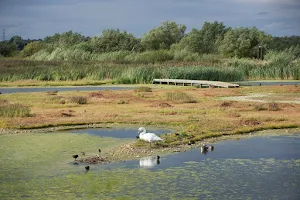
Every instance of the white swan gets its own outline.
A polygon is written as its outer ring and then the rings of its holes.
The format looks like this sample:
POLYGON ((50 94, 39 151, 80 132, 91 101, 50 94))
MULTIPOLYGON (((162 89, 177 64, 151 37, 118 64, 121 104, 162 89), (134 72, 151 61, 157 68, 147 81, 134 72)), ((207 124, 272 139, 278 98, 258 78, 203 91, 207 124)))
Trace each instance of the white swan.
POLYGON ((145 168, 152 168, 157 165, 160 164, 160 156, 148 156, 150 157, 145 157, 140 159, 139 164, 140 167, 145 168))
POLYGON ((150 143, 150 148, 151 146, 151 142, 161 141, 164 139, 162 139, 153 133, 146 133, 146 129, 144 127, 140 127, 138 130, 139 136, 140 139, 146 141, 150 143))

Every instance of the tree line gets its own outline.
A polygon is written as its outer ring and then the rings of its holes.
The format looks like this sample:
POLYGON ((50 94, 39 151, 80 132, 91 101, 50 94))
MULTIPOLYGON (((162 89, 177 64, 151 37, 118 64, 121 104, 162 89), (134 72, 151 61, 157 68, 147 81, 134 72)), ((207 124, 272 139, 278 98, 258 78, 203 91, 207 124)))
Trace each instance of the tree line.
POLYGON ((127 52, 143 53, 149 51, 165 51, 175 52, 184 51, 192 54, 196 53, 200 55, 205 54, 218 54, 225 58, 237 57, 238 58, 257 58, 261 55, 258 54, 259 48, 263 49, 262 53, 265 55, 267 52, 292 51, 297 58, 300 54, 300 36, 282 37, 275 37, 260 30, 255 27, 247 28, 241 27, 235 28, 227 27, 221 22, 205 22, 200 29, 193 28, 190 32, 186 33, 186 26, 182 24, 178 24, 173 21, 165 21, 157 27, 152 29, 140 38, 135 37, 133 34, 117 29, 107 29, 102 32, 100 36, 89 37, 70 31, 62 33, 57 33, 51 36, 47 36, 42 40, 24 40, 19 36, 14 36, 9 40, 0 42, 0 55, 5 57, 14 56, 30 57, 39 52, 44 51, 50 53, 58 49, 67 49, 71 51, 79 50, 85 52, 99 54, 122 51, 127 52))

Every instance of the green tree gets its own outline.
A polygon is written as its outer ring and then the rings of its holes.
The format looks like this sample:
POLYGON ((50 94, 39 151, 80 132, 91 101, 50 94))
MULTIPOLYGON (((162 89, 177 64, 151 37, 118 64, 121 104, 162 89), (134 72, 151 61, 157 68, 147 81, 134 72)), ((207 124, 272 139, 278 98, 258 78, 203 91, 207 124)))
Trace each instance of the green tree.
POLYGON ((85 40, 85 37, 82 35, 78 33, 73 33, 72 31, 68 31, 61 34, 57 33, 56 34, 52 36, 48 36, 44 38, 44 42, 47 44, 53 45, 51 46, 53 47, 69 47, 82 42, 85 40))
POLYGON ((1 43, 0 41, 0 57, 2 56, 9 57, 7 56, 12 56, 16 50, 16 46, 12 43, 6 41, 2 41, 1 43))
POLYGON ((9 41, 9 43, 13 44, 13 46, 14 44, 17 50, 22 50, 26 44, 26 42, 19 36, 16 35, 12 37, 9 41))
POLYGON ((148 33, 144 35, 141 41, 142 46, 147 50, 170 49, 171 45, 177 43, 183 38, 185 34, 186 26, 181 24, 176 24, 178 23, 170 21, 166 21, 162 23, 162 25, 149 31, 148 33))
POLYGON ((34 41, 32 42, 31 42, 25 46, 26 47, 22 50, 21 55, 25 57, 30 56, 44 48, 44 46, 45 46, 43 42, 39 41, 34 41))
POLYGON ((217 43, 217 40, 222 40, 226 31, 228 30, 223 24, 223 22, 218 22, 216 21, 212 23, 206 21, 200 30, 193 28, 190 33, 187 34, 178 44, 171 47, 178 50, 183 49, 187 49, 188 51, 195 52, 202 54, 216 53, 218 49, 217 43))
POLYGON ((252 28, 240 28, 232 29, 226 32, 224 36, 223 40, 219 40, 216 42, 220 45, 218 49, 221 54, 227 57, 256 57, 257 55, 258 47, 261 46, 265 49, 266 49, 267 44, 271 37, 270 35, 267 35, 263 32, 258 30, 258 29, 254 27, 252 28))
POLYGON ((141 50, 141 47, 139 39, 135 38, 131 33, 127 33, 126 31, 121 32, 119 29, 107 29, 102 32, 102 33, 100 37, 94 37, 89 41, 92 46, 93 51, 98 52, 103 52, 124 51, 129 51, 133 50, 137 51, 141 50))

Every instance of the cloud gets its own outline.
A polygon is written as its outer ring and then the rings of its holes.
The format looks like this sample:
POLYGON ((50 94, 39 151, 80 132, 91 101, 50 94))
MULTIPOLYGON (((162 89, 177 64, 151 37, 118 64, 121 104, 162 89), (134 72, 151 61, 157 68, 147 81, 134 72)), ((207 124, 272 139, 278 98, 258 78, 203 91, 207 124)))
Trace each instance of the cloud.
POLYGON ((266 15, 270 13, 266 11, 261 11, 263 12, 259 12, 256 14, 261 15, 266 15))
POLYGON ((300 35, 300 32, 296 25, 300 15, 298 1, 292 0, 280 1, 282 0, 178 0, 83 0, 53 0, 49 1, 29 0, 24 1, 16 0, 0 0, 0 28, 6 28, 8 38, 14 35, 19 35, 25 38, 43 38, 47 36, 71 30, 87 36, 91 36, 100 35, 103 30, 109 28, 118 28, 132 33, 136 36, 141 37, 145 33, 158 26, 164 21, 169 20, 186 25, 188 30, 195 28, 200 29, 205 21, 213 22, 218 21, 229 27, 250 27, 255 26, 262 30, 275 35, 286 34, 291 34, 300 35), (279 25, 272 24, 273 23, 281 23, 291 25, 288 33, 282 31, 279 25))

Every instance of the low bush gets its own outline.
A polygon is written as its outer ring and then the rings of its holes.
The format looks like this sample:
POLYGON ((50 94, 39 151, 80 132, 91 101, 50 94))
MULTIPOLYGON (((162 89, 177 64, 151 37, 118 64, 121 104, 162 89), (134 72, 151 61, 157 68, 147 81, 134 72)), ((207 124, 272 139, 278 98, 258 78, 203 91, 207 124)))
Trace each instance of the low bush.
POLYGON ((177 101, 185 103, 196 103, 197 101, 191 96, 185 93, 181 92, 167 92, 166 95, 166 99, 169 101, 177 101))
POLYGON ((0 107, 0 116, 5 117, 26 117, 30 116, 30 111, 31 111, 29 107, 25 105, 19 104, 9 104, 5 103, 7 104, 1 104, 0 107))
POLYGON ((83 104, 87 104, 87 98, 83 96, 72 96, 74 97, 70 97, 69 100, 70 103, 83 104))

